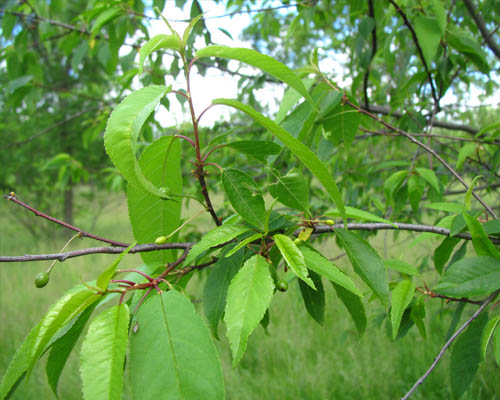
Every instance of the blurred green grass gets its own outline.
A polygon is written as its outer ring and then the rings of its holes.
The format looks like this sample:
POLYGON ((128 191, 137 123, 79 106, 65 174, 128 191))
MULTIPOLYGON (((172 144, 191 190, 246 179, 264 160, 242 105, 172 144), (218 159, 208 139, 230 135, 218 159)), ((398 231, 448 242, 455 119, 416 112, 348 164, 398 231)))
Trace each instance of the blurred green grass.
MULTIPOLYGON (((325 282, 327 305, 324 325, 320 326, 308 316, 304 308, 296 282, 292 282, 287 292, 276 294, 271 305, 269 335, 259 326, 250 338, 246 354, 237 368, 232 368, 229 347, 221 328, 221 342, 216 343, 221 353, 228 399, 384 399, 401 397, 430 365, 444 342, 454 306, 437 300, 430 300, 426 318, 427 340, 423 340, 414 327, 403 339, 393 342, 384 323, 378 323, 381 309, 376 302, 368 304, 369 322, 365 335, 359 338, 349 316, 329 285, 325 282)), ((48 286, 42 290, 34 288, 34 279, 37 273, 46 269, 51 262, 11 263, 0 263, 0 375, 3 375, 17 347, 54 301, 81 279, 91 280, 114 259, 109 255, 93 255, 68 260, 56 266, 48 286)), ((0 238, 0 255, 14 255, 58 252, 65 242, 60 236, 34 239, 11 219, 6 213, 25 212, 8 203, 0 205, 0 222, 3 228, 0 238)), ((91 211, 95 216, 95 208, 79 216, 75 223, 83 229, 92 229, 92 233, 122 241, 132 241, 132 235, 128 220, 125 198, 111 198, 96 220, 92 220, 91 211)), ((395 241, 392 232, 380 232, 371 242, 383 256, 400 258, 414 263, 436 245, 426 242, 409 249, 410 236, 401 233, 395 241)), ((473 383, 462 399, 499 399, 500 387, 499 370, 489 353, 473 383)), ((417 399, 450 399, 449 352, 430 376, 412 398, 417 399)), ((28 383, 22 382, 12 399, 55 399, 46 382, 43 359, 28 383)), ((82 399, 77 352, 69 360, 59 384, 60 400, 82 399)), ((191 281, 189 287, 197 308, 202 313, 201 294, 206 271, 191 281)), ((321 245, 325 254, 332 257, 340 254, 332 239, 321 245)), ((86 239, 71 244, 71 248, 99 246, 98 242, 86 239)), ((129 267, 141 264, 139 255, 130 255, 121 265, 129 267)), ((196 225, 210 228, 208 216, 195 220, 196 225)), ((337 261, 340 266, 351 270, 345 257, 337 261)), ((47 223, 33 216, 33 224, 47 223)), ((474 309, 468 306, 463 319, 474 309)), ((194 203, 189 215, 196 212, 194 203)))

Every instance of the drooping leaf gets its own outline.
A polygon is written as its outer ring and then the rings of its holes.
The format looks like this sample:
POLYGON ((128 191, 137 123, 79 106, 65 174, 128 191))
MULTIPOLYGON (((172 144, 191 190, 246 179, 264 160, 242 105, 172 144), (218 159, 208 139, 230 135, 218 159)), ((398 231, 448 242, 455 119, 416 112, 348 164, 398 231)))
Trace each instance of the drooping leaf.
POLYGON ((436 249, 434 253, 434 263, 435 267, 439 274, 442 274, 445 265, 449 259, 453 250, 457 244, 462 240, 456 237, 446 237, 436 249))
POLYGON ((352 318, 359 334, 362 336, 366 328, 367 322, 366 314, 363 303, 360 297, 354 294, 350 291, 346 289, 342 286, 332 281, 332 284, 335 289, 337 295, 344 305, 348 311, 352 318))
POLYGON ((122 398, 122 392, 125 356, 128 342, 129 311, 127 304, 121 304, 108 309, 100 314, 90 323, 88 331, 82 344, 81 353, 81 374, 84 399, 89 400, 117 400, 122 398))
POLYGON ((263 233, 255 233, 244 239, 240 242, 224 255, 224 257, 229 257, 245 246, 263 237, 263 233))
POLYGON ((197 257, 210 248, 229 241, 241 234, 249 230, 246 226, 235 224, 230 224, 217 227, 205 234, 200 241, 195 244, 191 249, 183 265, 190 265, 197 257))
POLYGON ((317 157, 318 156, 296 138, 291 135, 284 129, 266 117, 259 113, 251 107, 234 100, 224 99, 216 99, 211 103, 216 104, 224 104, 235 108, 246 113, 262 126, 267 129, 275 136, 284 143, 287 148, 305 165, 320 182, 326 190, 334 202, 341 213, 343 219, 346 220, 344 205, 341 194, 337 186, 330 173, 323 162, 317 157))
POLYGON ((440 192, 439 182, 435 174, 432 170, 425 168, 416 168, 416 170, 420 176, 426 180, 430 185, 431 187, 435 189, 437 193, 441 193, 440 192))
POLYGON ((500 254, 499 252, 489 238, 488 238, 481 225, 477 220, 469 214, 463 211, 463 216, 467 224, 470 233, 471 233, 473 245, 476 252, 479 256, 489 256, 494 257, 500 259, 500 254))
POLYGON ((451 350, 450 366, 451 384, 453 393, 457 398, 461 396, 470 385, 475 375, 481 360, 481 353, 480 340, 482 332, 488 320, 487 314, 483 313, 477 317, 457 339, 451 350))
POLYGON ((290 268, 295 274, 299 278, 309 285, 311 288, 315 289, 313 281, 308 277, 308 273, 304 258, 301 252, 292 240, 288 236, 281 234, 275 234, 273 238, 279 250, 285 261, 290 268))
POLYGON ((441 40, 441 31, 435 17, 419 16, 414 19, 414 28, 427 65, 430 70, 433 60, 441 40))
MULTIPOLYGON (((358 219, 356 220, 375 222, 386 223, 395 226, 392 222, 386 219, 366 211, 349 206, 345 206, 345 210, 347 218, 358 219)), ((325 215, 333 218, 342 216, 341 214, 336 208, 325 213, 325 215)))
POLYGON ((480 71, 485 74, 489 74, 490 70, 486 55, 479 44, 464 30, 460 29, 453 30, 455 31, 448 32, 447 37, 448 44, 471 61, 478 69, 480 71))
POLYGON ((139 74, 142 74, 144 62, 149 55, 155 51, 161 49, 170 49, 181 52, 181 47, 180 38, 176 35, 172 35, 158 34, 152 38, 141 47, 139 55, 139 74))
POLYGON ((95 294, 84 286, 78 286, 68 291, 56 303, 52 305, 47 313, 40 322, 40 328, 32 346, 28 371, 28 376, 47 345, 57 331, 95 302, 100 296, 95 294))
POLYGON ((450 266, 433 290, 439 293, 449 296, 460 298, 460 297, 485 296, 489 294, 500 287, 500 259, 484 256, 476 256, 462 259, 450 266))
POLYGON ((36 324, 32 329, 26 338, 17 349, 15 354, 3 376, 0 385, 0 399, 6 399, 12 394, 25 377, 30 364, 32 349, 40 328, 40 324, 36 324))
POLYGON ((307 268, 337 284, 337 285, 342 286, 345 290, 349 291, 358 297, 362 297, 362 294, 356 286, 349 276, 348 276, 334 264, 316 250, 302 243, 299 248, 304 258, 307 268))
POLYGON ((255 255, 247 260, 243 266, 232 280, 229 286, 227 295, 224 322, 225 321, 227 328, 227 335, 232 350, 233 358, 233 365, 237 365, 241 359, 246 349, 248 337, 257 326, 262 319, 270 303, 273 294, 274 286, 267 261, 261 255, 255 255))
POLYGON ((340 239, 347 253, 355 271, 372 290, 385 306, 389 304, 388 297, 389 292, 387 278, 387 273, 382 260, 375 250, 371 247, 369 243, 354 233, 341 229, 336 229, 336 233, 340 239))
POLYGON ((269 191, 272 196, 283 204, 289 207, 309 214, 309 186, 303 175, 298 170, 294 169, 290 170, 285 176, 280 176, 274 169, 269 169, 277 182, 270 185, 269 187, 269 191))
POLYGON ((404 312, 410 303, 413 297, 415 290, 415 284, 410 280, 401 280, 392 291, 391 298, 391 316, 392 336, 394 341, 398 334, 399 329, 402 317, 404 312))
MULTIPOLYGON (((182 194, 183 183, 180 164, 181 152, 180 141, 170 136, 164 136, 154 142, 145 149, 139 160, 140 167, 145 177, 156 187, 166 189, 171 195, 171 199, 161 199, 140 187, 129 184, 127 188, 127 198, 129 215, 135 240, 139 243, 153 243, 157 237, 170 235, 179 225, 183 198, 175 196, 182 194)), ((173 261, 174 257, 173 251, 141 252, 141 257, 145 263, 165 263, 173 261)))
POLYGON ((179 292, 171 290, 160 295, 154 294, 141 305, 136 316, 138 327, 137 333, 131 333, 129 362, 131 391, 134 399, 141 400, 159 399, 174 400, 178 399, 189 400, 220 400, 225 398, 223 377, 219 358, 209 330, 188 299, 179 292))
POLYGON ((90 30, 92 36, 98 34, 102 27, 113 20, 113 19, 117 18, 122 11, 121 7, 116 6, 108 8, 101 13, 99 15, 93 24, 90 30))
POLYGON ((328 135, 328 139, 335 145, 338 145, 343 140, 346 151, 349 151, 351 144, 355 137, 360 121, 360 112, 346 104, 339 104, 333 111, 323 118, 323 126, 328 135))
POLYGON ((279 154, 281 147, 277 143, 270 141, 264 141, 242 140, 233 142, 227 144, 227 146, 236 150, 242 153, 253 157, 260 161, 265 163, 268 156, 273 155, 279 154))
POLYGON ((386 268, 394 270, 407 275, 416 276, 420 275, 417 268, 406 262, 401 260, 390 259, 388 260, 384 260, 384 265, 386 268))
POLYGON ((67 331, 52 344, 46 365, 46 370, 47 380, 55 396, 57 397, 57 388, 59 379, 68 358, 76 343, 84 329, 87 322, 96 306, 97 302, 96 302, 80 314, 76 320, 67 331))
POLYGON ((242 48, 232 48, 224 46, 213 45, 199 50, 196 54, 196 58, 211 57, 216 57, 234 59, 257 68, 275 77, 294 89, 299 93, 315 108, 315 104, 301 79, 290 69, 285 65, 273 58, 250 49, 242 48))
POLYGON ((133 243, 127 247, 113 262, 109 267, 100 274, 96 281, 96 286, 104 291, 108 288, 109 282, 113 276, 119 264, 125 255, 127 255, 132 247, 134 247, 136 243, 133 243))
POLYGON ((500 320, 500 316, 496 315, 490 319, 489 320, 484 329, 481 338, 481 350, 482 360, 484 361, 486 358, 486 352, 490 341, 500 320))
POLYGON ((129 183, 137 187, 141 187, 152 194, 165 199, 165 193, 161 191, 146 178, 143 173, 136 158, 136 143, 141 127, 160 101, 171 89, 164 86, 152 85, 138 90, 127 96, 113 111, 107 123, 104 138, 104 142, 107 153, 114 164, 129 183))
POLYGON ((261 195, 252 193, 256 188, 256 184, 252 178, 240 170, 230 168, 224 170, 221 177, 223 188, 231 204, 235 210, 243 219, 261 230, 264 230, 265 210, 265 204, 261 195))
POLYGON ((240 269, 243 263, 243 251, 239 251, 232 255, 220 258, 212 268, 204 286, 203 295, 203 304, 204 312, 210 328, 214 337, 218 339, 218 325, 223 315, 226 303, 227 290, 232 279, 240 269))
POLYGON ((324 321, 325 303, 325 295, 323 286, 320 275, 310 270, 308 273, 310 278, 313 282, 316 289, 313 289, 303 281, 299 279, 299 286, 306 309, 311 317, 317 322, 321 325, 324 321))

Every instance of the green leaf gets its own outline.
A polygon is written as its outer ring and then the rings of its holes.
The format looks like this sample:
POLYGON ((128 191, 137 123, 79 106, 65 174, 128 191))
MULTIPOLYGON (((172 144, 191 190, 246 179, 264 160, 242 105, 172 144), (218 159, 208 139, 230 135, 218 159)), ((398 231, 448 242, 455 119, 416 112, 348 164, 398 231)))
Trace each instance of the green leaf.
POLYGON ((226 304, 227 290, 232 279, 240 269, 243 263, 243 251, 239 251, 232 255, 220 258, 212 268, 204 286, 202 301, 205 315, 213 335, 218 339, 218 325, 223 315, 226 304))
POLYGON ((455 237, 446 237, 436 249, 434 253, 434 261, 435 267, 439 274, 442 274, 444 266, 448 261, 453 251, 456 246, 462 239, 455 237))
POLYGON ((90 30, 92 36, 94 36, 99 33, 99 32, 103 26, 110 22, 114 19, 118 17, 121 12, 121 7, 116 6, 107 9, 101 13, 99 15, 96 20, 93 24, 90 30))
POLYGON ((340 239, 347 253, 355 271, 372 290, 381 301, 385 307, 390 303, 388 298, 389 292, 387 278, 387 273, 382 260, 375 250, 371 247, 369 243, 354 233, 338 228, 335 232, 340 239))
POLYGON ((64 367, 69 356, 81 334, 97 303, 97 301, 80 314, 76 320, 67 331, 52 344, 48 358, 47 357, 46 370, 47 380, 55 396, 57 397, 57 390, 58 382, 64 367))
MULTIPOLYGON (((139 243, 153 243, 157 237, 170 235, 179 225, 181 216, 182 198, 174 195, 182 195, 183 183, 180 164, 181 154, 181 148, 180 141, 170 136, 164 136, 154 142, 145 149, 139 160, 139 165, 144 175, 154 186, 168 190, 172 195, 170 200, 160 198, 154 195, 140 187, 129 184, 127 190, 128 209, 135 240, 139 243)), ((145 263, 166 263, 174 260, 174 251, 164 251, 142 252, 141 257, 145 263)))
POLYGON ((481 338, 481 350, 482 360, 484 361, 486 358, 486 353, 488 345, 494 333, 499 321, 500 321, 500 316, 498 315, 491 318, 484 329, 481 338))
POLYGON ((397 171, 390 176, 384 183, 384 190, 387 200, 393 200, 393 196, 394 194, 403 182, 405 178, 409 175, 407 170, 400 170, 402 171, 397 171))
POLYGON ((335 145, 337 145, 343 140, 346 151, 349 151, 351 143, 354 139, 357 132, 360 120, 360 112, 346 104, 339 104, 333 111, 323 118, 323 125, 327 134, 327 138, 335 145))
POLYGON ((461 170, 467 158, 471 156, 476 150, 476 144, 474 143, 468 143, 466 144, 460 148, 459 153, 457 158, 456 169, 457 170, 461 170))
MULTIPOLYGON (((346 205, 345 210, 347 218, 356 219, 356 220, 376 222, 383 223, 392 224, 390 225, 397 226, 389 220, 363 210, 348 206, 346 205)), ((333 210, 326 212, 325 215, 331 217, 335 218, 341 216, 341 213, 337 209, 333 209, 333 210)))
POLYGON ((500 366, 500 329, 497 328, 494 333, 493 339, 494 351, 495 360, 498 366, 500 366))
POLYGON ((325 303, 325 295, 323 285, 321 280, 321 276, 313 271, 308 271, 310 279, 312 280, 316 289, 313 289, 308 285, 301 280, 299 280, 299 286, 306 309, 311 317, 317 322, 322 325, 324 321, 325 303))
POLYGON ((456 50, 468 58, 483 74, 490 74, 490 67, 488 63, 487 58, 480 45, 464 30, 457 29, 453 32, 448 32, 447 38, 448 40, 448 44, 456 50))
POLYGON ((224 257, 228 257, 232 255, 242 248, 251 243, 263 237, 263 233, 256 233, 246 238, 240 242, 224 255, 224 257))
POLYGON ((359 334, 362 335, 366 329, 367 321, 365 310, 361 298, 350 291, 332 281, 332 284, 334 287, 337 295, 344 305, 345 306, 354 322, 359 334))
POLYGON ((189 400, 220 400, 225 398, 222 371, 218 354, 207 327, 200 316, 195 311, 193 304, 181 293, 171 290, 160 295, 154 294, 142 304, 137 313, 138 332, 131 334, 129 363, 132 398, 139 400, 162 399, 174 400, 178 399, 189 400))
POLYGON ((425 168, 416 168, 416 170, 420 176, 426 180, 436 191, 437 193, 441 193, 440 192, 439 182, 435 174, 432 170, 425 168))
POLYGON ((139 55, 139 74, 142 74, 144 62, 149 55, 155 51, 161 49, 171 49, 176 51, 181 52, 182 46, 181 48, 180 38, 176 35, 172 35, 158 34, 152 38, 141 47, 139 55))
POLYGON ((108 309, 100 314, 90 323, 88 331, 82 344, 81 353, 81 374, 84 399, 93 400, 109 400, 122 398, 122 392, 125 356, 128 342, 129 311, 126 304, 121 304, 108 309))
POLYGON ((134 186, 141 187, 152 194, 165 199, 166 195, 149 181, 145 177, 136 158, 136 142, 141 128, 146 120, 170 89, 164 86, 151 85, 134 92, 125 98, 112 112, 107 124, 104 136, 104 142, 107 153, 114 164, 129 183, 134 186))
POLYGON ((271 57, 257 52, 253 50, 244 48, 232 48, 224 46, 209 46, 200 50, 196 54, 196 58, 211 57, 216 57, 234 59, 257 68, 275 77, 294 89, 299 93, 315 108, 315 104, 303 82, 294 72, 285 65, 271 57))
POLYGON ((348 291, 359 297, 363 296, 350 277, 346 275, 343 271, 317 251, 306 244, 301 244, 299 248, 304 258, 307 268, 324 277, 348 291))
POLYGON ((289 207, 310 214, 309 209, 309 186, 303 175, 296 169, 291 170, 284 176, 280 176, 276 170, 270 169, 270 171, 277 183, 271 184, 269 187, 269 191, 272 197, 289 207))
POLYGON ((386 268, 394 270, 404 274, 414 276, 418 276, 420 275, 417 269, 413 266, 406 262, 401 260, 390 259, 388 260, 384 260, 384 265, 386 268))
POLYGON ((434 9, 437 24, 440 30, 442 36, 444 36, 446 32, 446 28, 447 20, 446 12, 441 1, 439 0, 431 0, 431 3, 434 9))
POLYGON ((403 314, 406 309, 410 303, 413 297, 415 290, 415 285, 412 281, 408 280, 400 281, 392 291, 391 298, 391 312, 390 310, 391 317, 392 335, 394 341, 398 334, 399 328, 403 314))
POLYGON ((461 214, 463 210, 463 206, 457 203, 445 202, 438 202, 434 203, 431 203, 424 206, 424 207, 436 210, 443 211, 454 214, 461 214))
POLYGON ((77 286, 69 291, 54 304, 51 307, 40 323, 40 328, 38 334, 33 343, 28 371, 28 377, 34 365, 39 358, 49 342, 57 331, 95 302, 101 296, 95 294, 86 288, 81 286, 77 286))
POLYGON ((340 211, 345 222, 346 218, 341 194, 336 184, 328 170, 314 152, 313 152, 301 142, 281 127, 252 108, 235 100, 223 99, 215 99, 212 104, 224 104, 235 108, 246 113, 262 126, 267 129, 275 136, 284 143, 287 148, 305 165, 320 182, 333 200, 340 211))
POLYGON ((482 296, 486 296, 500 287, 500 259, 483 256, 464 258, 453 264, 449 267, 434 289, 437 293, 459 298, 461 297, 482 296))
POLYGON ((295 244, 289 237, 282 234, 275 234, 273 238, 279 250, 285 261, 295 275, 309 285, 311 288, 316 289, 312 280, 308 276, 308 271, 305 263, 304 256, 295 244))
POLYGON ((30 364, 32 349, 40 328, 40 324, 36 324, 32 329, 24 341, 17 349, 15 354, 3 376, 0 385, 0 399, 4 399, 10 397, 10 396, 25 377, 30 364))
POLYGON ((477 317, 457 339, 451 350, 450 369, 452 392, 457 398, 461 396, 470 385, 477 371, 481 358, 480 338, 483 330, 488 320, 487 314, 483 313, 477 317))
POLYGON ((430 70, 432 68, 432 64, 441 40, 442 33, 435 17, 417 16, 414 21, 414 28, 427 65, 430 70))
POLYGON ((495 219, 497 220, 493 220, 486 222, 483 226, 483 228, 486 234, 490 235, 491 234, 500 234, 500 219, 495 219))
POLYGON ((181 52, 187 46, 188 40, 190 36, 193 29, 199 20, 203 17, 203 13, 192 19, 186 28, 183 34, 182 41, 182 45, 181 52))
POLYGON ((476 252, 479 256, 489 256, 494 257, 500 259, 500 254, 494 245, 488 237, 484 231, 482 225, 473 217, 469 214, 463 211, 463 216, 467 224, 468 229, 471 235, 474 248, 476 252))
POLYGON ((261 255, 255 255, 247 260, 243 266, 232 280, 228 289, 224 320, 227 327, 227 335, 232 350, 233 358, 233 366, 237 365, 241 359, 246 349, 248 338, 252 331, 258 326, 271 302, 274 286, 267 261, 261 255))
POLYGON ((227 146, 236 150, 242 153, 253 157, 262 162, 266 163, 266 157, 273 155, 279 154, 281 147, 276 143, 271 141, 244 140, 228 143, 227 146))
POLYGON ((475 177, 474 177, 471 183, 468 188, 464 197, 464 206, 466 210, 470 210, 471 208, 471 204, 473 191, 474 187, 478 180, 482 178, 482 176, 477 176, 475 177))
POLYGON ((192 247, 184 263, 185 266, 190 265, 197 257, 210 248, 229 241, 249 230, 246 226, 234 224, 230 224, 228 225, 223 225, 215 228, 204 235, 201 240, 192 247))
POLYGON ((119 264, 125 255, 127 255, 132 248, 137 244, 134 242, 125 249, 113 262, 109 267, 100 274, 96 281, 96 286, 104 291, 108 289, 109 282, 112 278, 119 264))
POLYGON ((249 223, 262 230, 264 229, 265 215, 265 204, 261 195, 253 193, 256 188, 256 184, 252 178, 240 170, 230 168, 223 171, 221 179, 224 190, 232 206, 239 215, 249 223))

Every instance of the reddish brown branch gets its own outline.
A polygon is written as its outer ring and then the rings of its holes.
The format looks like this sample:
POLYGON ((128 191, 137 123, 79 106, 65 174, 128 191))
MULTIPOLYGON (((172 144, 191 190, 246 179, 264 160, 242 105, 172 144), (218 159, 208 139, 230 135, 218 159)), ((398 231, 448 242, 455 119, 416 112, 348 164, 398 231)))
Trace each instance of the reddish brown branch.
POLYGON ((430 290, 429 289, 417 287, 416 290, 417 290, 423 294, 428 296, 432 298, 440 298, 448 301, 459 302, 463 302, 473 304, 480 305, 484 302, 480 301, 475 301, 464 297, 460 298, 455 298, 443 295, 441 295, 430 290))
POLYGON ((79 228, 69 224, 56 218, 50 216, 32 207, 18 199, 14 193, 10 193, 9 195, 4 195, 3 197, 10 201, 11 201, 34 213, 36 216, 41 217, 64 227, 73 231, 80 233, 81 236, 91 238, 102 242, 111 244, 113 246, 128 247, 128 244, 108 239, 86 232, 79 228))

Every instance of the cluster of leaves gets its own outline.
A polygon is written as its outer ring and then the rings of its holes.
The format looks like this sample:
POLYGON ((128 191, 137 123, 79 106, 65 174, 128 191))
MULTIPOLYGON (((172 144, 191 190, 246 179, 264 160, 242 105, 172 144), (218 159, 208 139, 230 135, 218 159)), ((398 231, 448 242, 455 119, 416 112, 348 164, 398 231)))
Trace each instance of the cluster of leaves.
MULTIPOLYGON (((116 107, 107 121, 104 145, 111 161, 128 183, 127 196, 130 219, 136 242, 164 244, 162 250, 141 253, 144 265, 134 270, 117 270, 118 264, 130 247, 94 281, 75 287, 56 302, 19 348, 0 384, 0 399, 9 395, 23 378, 29 377, 39 357, 48 352, 47 376, 54 393, 66 359, 89 321, 81 349, 81 373, 85 399, 120 399, 125 373, 135 398, 171 397, 220 399, 224 397, 223 375, 212 337, 218 338, 220 321, 224 322, 235 365, 243 358, 251 332, 261 323, 266 328, 270 320, 268 309, 274 295, 286 289, 288 282, 297 279, 306 309, 314 320, 322 322, 325 308, 324 279, 330 281, 361 335, 368 325, 364 302, 371 297, 381 304, 394 340, 403 337, 414 325, 425 338, 425 296, 487 305, 497 296, 500 288, 500 254, 497 247, 500 224, 498 218, 483 224, 478 219, 481 213, 472 208, 474 180, 470 185, 461 204, 447 200, 443 190, 452 179, 445 164, 434 166, 418 154, 408 162, 409 146, 399 139, 387 144, 386 133, 411 135, 403 129, 417 129, 422 112, 414 125, 402 117, 397 127, 385 122, 385 131, 369 142, 355 142, 361 129, 370 133, 380 128, 380 119, 358 105, 359 91, 346 92, 321 71, 318 52, 313 52, 308 66, 294 71, 272 57, 248 49, 208 46, 191 54, 192 32, 201 16, 193 20, 182 35, 170 29, 170 34, 157 35, 145 43, 140 52, 138 74, 155 51, 174 51, 186 79, 186 88, 173 88, 156 81, 131 93, 116 107), (211 106, 228 106, 248 116, 264 132, 252 140, 235 140, 230 130, 214 138, 197 126, 205 111, 195 114, 189 77, 193 66, 211 57, 233 60, 258 69, 288 86, 275 119, 270 119, 248 104, 232 99, 214 99, 211 106), (407 222, 423 218, 422 203, 431 210, 448 214, 436 222, 434 233, 448 232, 433 254, 438 283, 430 290, 416 285, 424 281, 419 268, 399 260, 384 260, 365 238, 347 229, 351 221, 372 223, 371 227, 402 228, 395 218, 407 222), (145 125, 169 93, 184 97, 192 116, 191 132, 160 137, 138 154, 139 141, 145 125), (216 226, 194 243, 178 242, 188 236, 181 215, 183 200, 195 186, 196 197, 211 215, 216 226), (318 250, 317 238, 331 232, 350 260, 354 276, 338 267, 318 250), (210 270, 203 292, 203 306, 209 329, 197 313, 184 291, 190 278, 205 267, 210 270), (206 181, 208 166, 220 170, 220 186, 227 200, 227 207, 218 210, 212 205, 206 181), (180 160, 192 156, 194 169, 185 190, 186 165, 180 160), (370 148, 384 144, 384 157, 358 157, 371 152, 370 148), (118 299, 118 304, 106 308, 91 320, 92 313, 101 306, 118 299), (246 163, 225 163, 236 152, 246 163), (468 255, 465 238, 471 239, 475 255, 468 255), (224 155, 213 163, 215 153, 224 155)), ((450 365, 452 388, 457 397, 467 389, 491 341, 495 358, 500 366, 500 318, 493 307, 464 326, 465 331, 453 345, 450 365)), ((427 47, 436 42, 427 22, 416 17, 416 37, 430 38, 423 50, 425 62, 438 60, 438 47, 460 33, 441 31, 435 49, 427 47)), ((497 126, 478 133, 484 140, 484 152, 495 158, 499 147, 494 143, 497 126)), ((120 6, 111 6, 93 15, 103 24, 119 15, 120 6)), ((473 152, 461 150, 455 167, 460 170, 473 152)), ((426 97, 409 87, 404 100, 426 97)), ((439 18, 439 2, 433 2, 434 18, 439 18)), ((304 7, 297 18, 305 18, 312 8, 304 7)), ((476 53, 462 49, 462 53, 478 61, 476 53)), ((412 83, 424 83, 429 77, 425 73, 412 83)), ((455 329, 461 314, 454 318, 455 329)))

